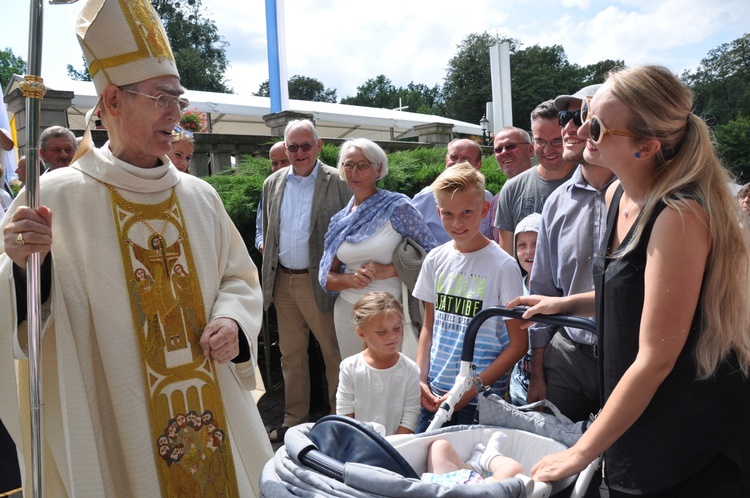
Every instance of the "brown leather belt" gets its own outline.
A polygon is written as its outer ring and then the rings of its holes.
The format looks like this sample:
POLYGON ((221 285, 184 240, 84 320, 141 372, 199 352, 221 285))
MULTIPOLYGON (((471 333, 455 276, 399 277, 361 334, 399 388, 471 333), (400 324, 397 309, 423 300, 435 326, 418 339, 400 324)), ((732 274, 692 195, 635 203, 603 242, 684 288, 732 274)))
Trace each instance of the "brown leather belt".
POLYGON ((296 275, 299 274, 305 274, 309 273, 309 269, 291 269, 284 266, 279 263, 278 265, 278 269, 288 274, 296 275))

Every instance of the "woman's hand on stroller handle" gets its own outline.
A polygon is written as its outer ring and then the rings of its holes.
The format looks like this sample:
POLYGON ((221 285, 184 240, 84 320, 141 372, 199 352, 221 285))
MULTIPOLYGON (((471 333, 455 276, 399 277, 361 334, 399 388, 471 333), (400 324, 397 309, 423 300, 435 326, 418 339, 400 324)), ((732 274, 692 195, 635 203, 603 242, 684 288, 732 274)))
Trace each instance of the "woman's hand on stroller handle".
MULTIPOLYGON (((506 304, 506 308, 513 308, 521 306, 527 308, 523 315, 523 319, 528 319, 537 314, 549 315, 554 314, 559 314, 567 312, 564 305, 564 298, 560 297, 555 297, 536 295, 526 295, 517 297, 506 304)), ((533 321, 523 323, 522 328, 527 328, 533 321)))
POLYGON ((531 470, 531 476, 535 481, 552 482, 557 481, 581 472, 590 464, 593 459, 585 456, 578 450, 574 446, 563 451, 546 456, 539 461, 531 470))

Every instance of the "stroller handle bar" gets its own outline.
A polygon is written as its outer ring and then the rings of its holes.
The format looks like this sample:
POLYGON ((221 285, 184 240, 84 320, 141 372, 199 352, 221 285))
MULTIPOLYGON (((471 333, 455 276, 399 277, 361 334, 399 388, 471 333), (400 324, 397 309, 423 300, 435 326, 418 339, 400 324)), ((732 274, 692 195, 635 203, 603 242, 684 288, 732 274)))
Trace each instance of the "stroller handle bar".
POLYGON ((528 319, 523 319, 523 314, 527 308, 517 307, 510 309, 498 306, 493 306, 478 312, 472 319, 467 327, 461 357, 461 361, 472 362, 473 358, 476 339, 477 334, 482 324, 488 319, 495 316, 502 316, 504 317, 554 325, 583 329, 595 333, 596 331, 596 323, 591 319, 570 315, 557 314, 547 315, 538 314, 528 319))
MULTIPOLYGON (((482 310, 475 315, 468 324, 465 334, 461 357, 459 373, 454 384, 437 410, 432 420, 428 426, 427 431, 431 431, 439 428, 453 416, 455 406, 461 398, 471 387, 473 380, 471 366, 473 361, 476 337, 482 324, 491 317, 498 316, 524 320, 523 315, 527 308, 519 307, 510 309, 498 306, 494 306, 482 310)), ((535 322, 584 329, 591 332, 596 332, 596 324, 593 320, 576 316, 559 314, 549 315, 537 314, 527 320, 535 322)), ((477 386, 477 391, 481 390, 477 386)))

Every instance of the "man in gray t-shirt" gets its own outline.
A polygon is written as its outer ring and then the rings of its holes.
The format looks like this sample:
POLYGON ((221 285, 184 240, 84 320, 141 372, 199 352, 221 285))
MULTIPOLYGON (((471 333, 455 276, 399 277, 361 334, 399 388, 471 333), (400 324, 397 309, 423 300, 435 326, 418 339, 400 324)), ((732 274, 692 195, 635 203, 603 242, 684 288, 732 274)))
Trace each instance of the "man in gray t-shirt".
POLYGON ((554 190, 571 177, 576 163, 563 160, 561 132, 553 99, 538 105, 531 114, 532 130, 535 154, 540 164, 507 181, 500 193, 494 225, 499 231, 499 245, 510 254, 514 256, 513 237, 515 226, 525 217, 534 212, 540 213, 546 199, 554 190))

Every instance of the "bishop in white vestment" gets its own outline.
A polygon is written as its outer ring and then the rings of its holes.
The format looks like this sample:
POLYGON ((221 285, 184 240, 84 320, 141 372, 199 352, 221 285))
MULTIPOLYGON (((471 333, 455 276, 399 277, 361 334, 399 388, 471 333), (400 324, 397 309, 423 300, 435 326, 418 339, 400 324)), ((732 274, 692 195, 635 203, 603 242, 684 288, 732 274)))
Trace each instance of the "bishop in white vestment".
POLYGON ((81 146, 81 156, 71 166, 45 175, 40 181, 41 207, 31 210, 20 195, 2 220, 4 238, 0 250, 0 311, 5 318, 0 327, 0 416, 22 453, 22 466, 28 479, 30 455, 25 291, 25 261, 30 253, 41 252, 43 309, 44 488, 48 497, 258 496, 258 478, 272 451, 251 392, 256 386, 256 341, 262 318, 262 299, 257 270, 214 189, 201 180, 179 172, 168 160, 172 129, 186 103, 168 42, 149 1, 91 0, 85 4, 78 22, 78 35, 100 98, 102 116, 108 125, 110 140, 102 149, 81 146))

